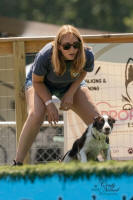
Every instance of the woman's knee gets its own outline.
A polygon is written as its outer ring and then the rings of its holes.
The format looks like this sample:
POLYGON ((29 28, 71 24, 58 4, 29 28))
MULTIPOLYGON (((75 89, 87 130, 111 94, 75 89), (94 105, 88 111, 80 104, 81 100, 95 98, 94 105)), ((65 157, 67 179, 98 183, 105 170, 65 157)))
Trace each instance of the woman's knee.
POLYGON ((40 110, 36 111, 34 110, 29 110, 28 114, 28 118, 32 119, 33 122, 39 124, 41 124, 44 120, 45 114, 46 113, 40 110))
POLYGON ((74 99, 74 103, 72 109, 74 112, 78 114, 78 115, 87 125, 93 122, 94 118, 99 115, 99 111, 90 94, 88 88, 83 87, 85 88, 80 88, 77 92, 74 99))

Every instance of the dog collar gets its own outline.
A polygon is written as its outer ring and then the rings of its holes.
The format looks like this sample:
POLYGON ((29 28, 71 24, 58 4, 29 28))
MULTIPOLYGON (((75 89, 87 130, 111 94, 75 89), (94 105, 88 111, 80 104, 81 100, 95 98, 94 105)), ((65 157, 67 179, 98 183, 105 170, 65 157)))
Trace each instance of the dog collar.
MULTIPOLYGON (((98 136, 94 134, 94 131, 93 128, 91 133, 94 139, 99 140, 100 140, 100 136, 98 136)), ((96 134, 97 132, 97 130, 95 129, 96 134)))

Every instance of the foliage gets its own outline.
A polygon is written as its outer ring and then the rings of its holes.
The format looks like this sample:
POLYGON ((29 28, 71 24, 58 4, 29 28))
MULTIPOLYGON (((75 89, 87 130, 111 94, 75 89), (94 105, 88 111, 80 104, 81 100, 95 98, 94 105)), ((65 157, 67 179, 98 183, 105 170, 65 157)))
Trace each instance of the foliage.
POLYGON ((119 176, 125 174, 129 175, 133 175, 133 161, 126 161, 122 162, 122 161, 117 162, 117 161, 97 162, 93 162, 89 161, 91 162, 85 163, 74 162, 66 164, 62 163, 51 163, 39 165, 34 165, 14 166, 1 166, 0 169, 0 179, 6 178, 10 178, 14 180, 22 178, 26 180, 29 180, 34 181, 35 177, 43 178, 43 179, 56 174, 57 175, 61 178, 69 179, 73 180, 74 179, 83 178, 85 177, 89 179, 90 175, 94 174, 98 176, 112 176, 110 175, 119 176))
POLYGON ((28 20, 32 20, 62 25, 67 23, 72 24, 78 27, 95 29, 118 32, 129 32, 133 30, 133 13, 132 15, 133 5, 132 0, 94 0, 66 0, 22 0, 24 1, 18 0, 5 0, 0 2, 0 11, 1 15, 6 16, 19 18, 28 20))

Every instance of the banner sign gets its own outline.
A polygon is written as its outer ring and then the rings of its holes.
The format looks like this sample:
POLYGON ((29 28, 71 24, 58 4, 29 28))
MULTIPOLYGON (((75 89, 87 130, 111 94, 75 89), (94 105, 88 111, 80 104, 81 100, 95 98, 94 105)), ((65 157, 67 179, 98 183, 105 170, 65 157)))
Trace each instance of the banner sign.
MULTIPOLYGON (((98 45, 92 45, 95 53, 95 66, 93 72, 87 73, 86 81, 89 89, 90 93, 99 109, 101 114, 107 114, 111 116, 116 119, 116 122, 112 133, 110 137, 111 150, 112 158, 116 160, 128 160, 133 159, 133 59, 131 49, 133 53, 133 44, 104 44, 98 45)), ((75 139, 81 136, 86 126, 83 123, 72 111, 67 112, 69 113, 65 113, 66 117, 67 126, 65 136, 65 151, 70 149, 75 139)))
POLYGON ((91 73, 88 73, 87 79, 88 87, 102 115, 103 114, 107 114, 111 116, 116 119, 116 123, 113 132, 110 137, 111 141, 112 156, 117 159, 123 159, 121 160, 130 159, 133 157, 133 79, 133 72, 132 59, 128 59, 127 63, 117 63, 105 62, 99 61, 95 62, 95 71, 91 73))

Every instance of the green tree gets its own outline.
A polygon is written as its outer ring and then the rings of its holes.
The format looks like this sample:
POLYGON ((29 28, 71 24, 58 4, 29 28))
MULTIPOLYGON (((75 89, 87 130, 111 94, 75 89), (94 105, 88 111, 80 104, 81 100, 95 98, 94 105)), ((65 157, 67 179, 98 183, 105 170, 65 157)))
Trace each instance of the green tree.
POLYGON ((78 27, 102 30, 116 32, 129 32, 133 31, 133 4, 132 0, 76 0, 4 0, 0 2, 0 11, 1 15, 5 16, 14 17, 26 20, 31 20, 62 25, 67 23, 72 24, 78 27))

